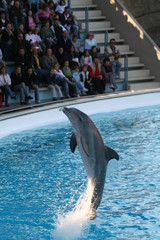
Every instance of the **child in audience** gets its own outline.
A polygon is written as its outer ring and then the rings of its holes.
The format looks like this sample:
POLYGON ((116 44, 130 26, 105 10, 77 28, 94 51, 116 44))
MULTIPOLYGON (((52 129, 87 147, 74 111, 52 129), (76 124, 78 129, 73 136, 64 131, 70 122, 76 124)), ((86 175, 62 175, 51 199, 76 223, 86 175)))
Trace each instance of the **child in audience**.
POLYGON ((84 87, 84 83, 82 82, 80 77, 79 66, 75 66, 75 71, 73 73, 73 82, 75 83, 76 87, 76 92, 78 97, 81 95, 86 95, 86 92, 89 90, 84 87))
POLYGON ((81 58, 80 61, 81 66, 85 65, 84 64, 88 66, 92 63, 92 58, 88 50, 86 49, 85 49, 81 58))
POLYGON ((88 65, 83 65, 82 70, 80 73, 80 78, 83 83, 86 89, 87 87, 88 90, 88 94, 93 94, 92 84, 90 74, 89 76, 88 65))

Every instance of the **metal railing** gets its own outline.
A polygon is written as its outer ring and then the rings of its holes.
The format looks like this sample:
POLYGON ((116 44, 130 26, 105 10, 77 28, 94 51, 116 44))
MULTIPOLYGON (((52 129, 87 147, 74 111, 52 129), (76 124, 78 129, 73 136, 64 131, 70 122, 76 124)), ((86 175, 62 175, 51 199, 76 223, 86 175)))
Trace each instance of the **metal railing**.
POLYGON ((70 13, 71 13, 71 0, 68 0, 68 5, 70 13))
POLYGON ((32 8, 32 4, 36 5, 37 3, 37 10, 39 10, 39 0, 35 1, 36 0, 29 0, 29 6, 31 10, 32 8))
POLYGON ((124 60, 124 90, 128 90, 128 55, 125 55, 124 60))
POLYGON ((108 31, 105 31, 104 41, 104 45, 106 49, 108 46, 108 31))
POLYGON ((90 32, 89 31, 89 18, 88 7, 86 7, 85 10, 85 19, 86 33, 90 32))

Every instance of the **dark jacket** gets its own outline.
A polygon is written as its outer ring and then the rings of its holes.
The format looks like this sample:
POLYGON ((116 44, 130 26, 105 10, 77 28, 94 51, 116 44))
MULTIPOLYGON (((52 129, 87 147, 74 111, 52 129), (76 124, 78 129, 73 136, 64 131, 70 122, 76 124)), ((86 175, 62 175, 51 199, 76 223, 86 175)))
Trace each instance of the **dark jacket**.
POLYGON ((22 83, 23 81, 24 83, 24 77, 21 73, 21 75, 17 75, 15 72, 15 71, 11 73, 11 87, 14 91, 15 86, 16 86, 22 83))
POLYGON ((49 85, 56 84, 56 80, 55 75, 54 73, 53 76, 50 76, 50 74, 48 74, 47 77, 47 84, 49 85))
POLYGON ((8 31, 5 29, 3 29, 1 33, 2 33, 1 40, 7 43, 8 42, 11 40, 12 42, 14 38, 14 36, 13 35, 9 36, 8 31))
POLYGON ((68 37, 66 40, 62 37, 61 37, 58 43, 58 47, 62 47, 64 49, 64 53, 67 55, 70 51, 70 49, 72 45, 72 43, 70 39, 68 37))
POLYGON ((26 85, 27 86, 31 89, 33 89, 33 85, 38 83, 37 78, 34 72, 30 75, 28 75, 27 71, 24 76, 24 81, 26 85))

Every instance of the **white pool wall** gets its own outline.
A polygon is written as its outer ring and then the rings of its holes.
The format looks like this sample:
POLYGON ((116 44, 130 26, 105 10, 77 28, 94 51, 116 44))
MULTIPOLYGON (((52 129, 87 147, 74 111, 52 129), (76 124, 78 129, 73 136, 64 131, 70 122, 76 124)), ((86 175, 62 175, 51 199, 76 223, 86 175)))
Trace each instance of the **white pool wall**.
MULTIPOLYGON (((126 96, 113 98, 87 102, 87 103, 73 103, 68 102, 67 107, 75 107, 89 115, 97 113, 118 111, 126 109, 158 105, 160 104, 160 92, 156 92, 154 93, 145 94, 126 96)), ((62 111, 60 111, 60 106, 53 109, 41 111, 39 112, 29 113, 25 115, 15 116, 17 117, 10 117, 7 119, 0 121, 0 138, 4 137, 11 134, 23 131, 24 130, 28 130, 36 128, 50 124, 61 123, 59 122, 69 121, 68 119, 62 111)))

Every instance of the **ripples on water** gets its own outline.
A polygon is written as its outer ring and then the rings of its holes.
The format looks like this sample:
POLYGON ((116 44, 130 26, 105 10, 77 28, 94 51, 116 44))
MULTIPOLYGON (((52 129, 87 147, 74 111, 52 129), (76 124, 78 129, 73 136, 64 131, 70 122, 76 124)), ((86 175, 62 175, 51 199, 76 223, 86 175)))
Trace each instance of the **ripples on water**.
MULTIPOLYGON (((35 239, 54 239, 54 232, 58 214, 70 211, 76 203, 79 197, 86 187, 87 178, 82 161, 77 150, 75 154, 72 154, 69 148, 69 142, 72 131, 70 123, 65 123, 47 127, 9 136, 0 140, 0 239, 35 239)), ((120 156, 120 160, 118 164, 113 160, 109 163, 107 174, 105 187, 102 202, 97 212, 98 216, 94 221, 90 221, 82 233, 77 239, 86 240, 90 240, 116 239, 120 240, 137 239, 147 239, 160 240, 160 234, 160 143, 160 106, 151 107, 132 110, 127 110, 115 113, 107 113, 91 116, 100 132, 104 140, 105 144, 116 150, 120 156)))

